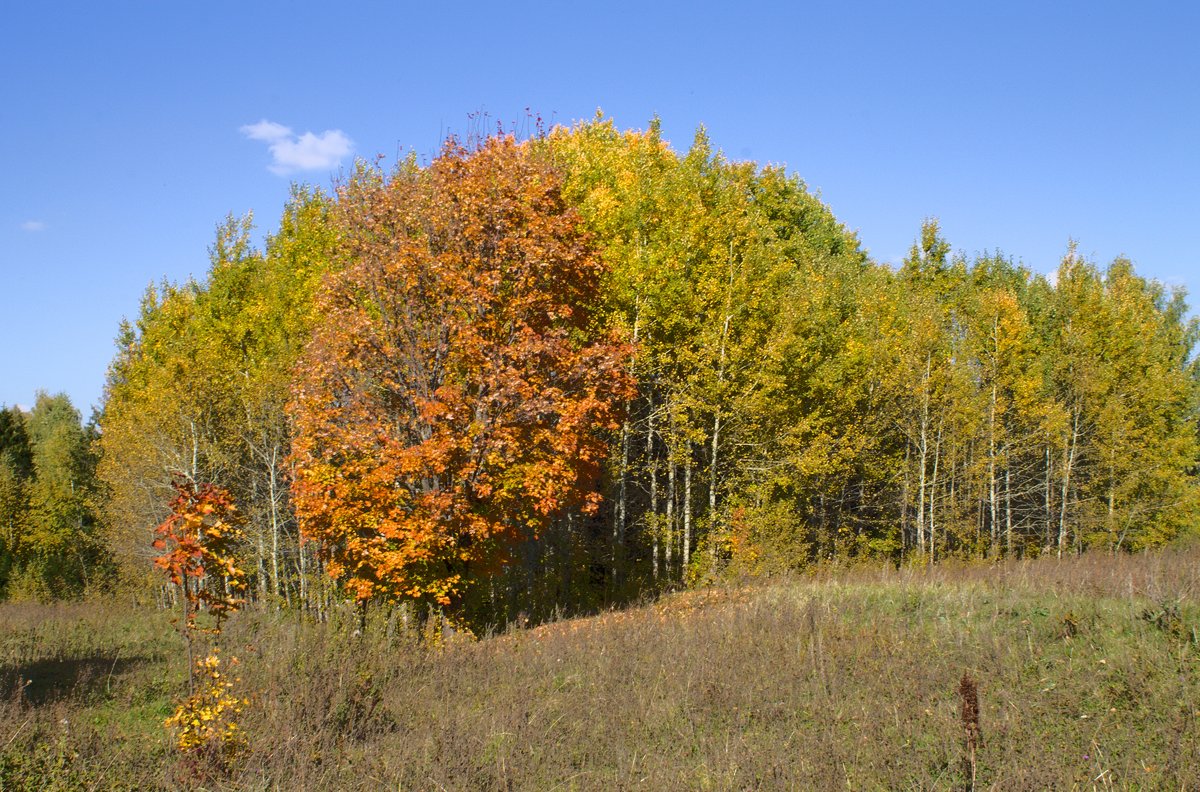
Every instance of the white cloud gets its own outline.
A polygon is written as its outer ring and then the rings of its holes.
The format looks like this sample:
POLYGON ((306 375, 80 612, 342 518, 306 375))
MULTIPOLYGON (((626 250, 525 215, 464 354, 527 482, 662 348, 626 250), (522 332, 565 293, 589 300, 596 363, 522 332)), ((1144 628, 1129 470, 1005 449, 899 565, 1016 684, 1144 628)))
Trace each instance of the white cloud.
POLYGON ((47 229, 48 225, 46 222, 38 220, 27 220, 21 223, 21 229, 27 232, 34 233, 43 231, 47 229))
POLYGON ((247 138, 254 140, 261 140, 271 142, 286 139, 292 137, 293 133, 291 128, 264 119, 256 124, 242 126, 240 130, 247 138))
POLYGON ((292 128, 264 119, 257 123, 242 126, 239 131, 249 139, 267 142, 273 160, 268 169, 280 176, 299 171, 332 169, 353 151, 353 142, 340 130, 326 130, 318 135, 310 132, 297 136, 292 128))

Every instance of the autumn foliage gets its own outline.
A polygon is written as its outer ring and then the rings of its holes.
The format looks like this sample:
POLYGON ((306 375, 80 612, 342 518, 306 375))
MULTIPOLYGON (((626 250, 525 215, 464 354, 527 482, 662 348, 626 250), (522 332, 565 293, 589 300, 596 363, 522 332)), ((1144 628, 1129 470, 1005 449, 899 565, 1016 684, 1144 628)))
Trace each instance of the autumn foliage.
MULTIPOLYGON (((214 639, 221 634, 222 621, 243 604, 241 593, 246 589, 244 572, 235 564, 234 553, 244 539, 240 517, 229 493, 213 484, 198 484, 182 476, 174 481, 176 496, 170 504, 170 515, 156 528, 153 548, 164 552, 154 562, 182 594, 184 618, 179 627, 187 645, 189 662, 189 696, 181 700, 164 725, 175 732, 178 749, 197 762, 203 760, 227 772, 244 744, 235 719, 248 702, 233 695, 234 682, 227 669, 238 662, 235 656, 222 664, 218 647, 212 646, 207 656, 192 661, 195 634, 206 633, 214 639), (210 627, 201 627, 196 620, 201 612, 208 612, 214 620, 210 627)), ((194 764, 192 772, 200 772, 201 764, 194 764)))
POLYGON ((196 616, 202 609, 216 617, 218 633, 220 621, 239 608, 243 601, 239 593, 245 589, 244 572, 236 566, 235 553, 244 538, 236 508, 228 492, 211 484, 198 484, 180 477, 175 483, 176 496, 170 504, 171 514, 156 529, 152 547, 164 553, 155 559, 156 566, 165 573, 172 584, 179 586, 185 603, 186 629, 194 629, 196 616))
POLYGON ((339 192, 337 221, 345 264, 317 298, 321 321, 301 363, 288 412, 293 423, 294 507, 305 537, 317 541, 330 572, 359 602, 380 599, 452 606, 473 577, 497 569, 514 543, 537 534, 570 508, 593 513, 600 502, 595 484, 606 449, 604 431, 618 428, 618 405, 630 396, 634 385, 625 372, 629 346, 596 330, 591 311, 598 297, 603 267, 575 213, 561 198, 559 174, 525 144, 500 136, 472 151, 452 141, 426 169, 409 162, 387 179, 372 169, 362 168, 339 192))
POLYGON ((215 768, 226 770, 232 768, 238 756, 244 752, 247 743, 236 720, 249 701, 234 694, 235 685, 239 680, 231 675, 230 668, 239 664, 235 656, 223 662, 215 646, 212 652, 194 663, 193 678, 199 682, 192 694, 178 704, 173 714, 163 723, 175 732, 177 745, 184 754, 193 756, 197 761, 190 769, 194 772, 204 770, 198 760, 206 760, 215 768))
POLYGON ((332 195, 298 187, 260 251, 249 217, 219 224, 206 279, 149 288, 136 321, 124 324, 109 378, 94 459, 87 454, 77 415, 47 403, 0 433, 0 589, 10 596, 58 596, 96 586, 112 575, 84 547, 92 513, 103 524, 121 580, 144 587, 145 526, 159 523, 174 471, 226 487, 244 520, 236 567, 247 571, 241 598, 329 615, 339 597, 450 604, 471 621, 493 625, 585 612, 724 577, 772 575, 836 558, 887 558, 900 563, 1152 548, 1196 532, 1200 329, 1180 292, 1138 275, 1127 259, 1102 267, 1070 251, 1050 278, 1001 254, 959 255, 934 221, 925 222, 900 268, 877 262, 798 177, 781 168, 727 160, 701 130, 686 151, 674 150, 657 122, 638 132, 601 117, 521 142, 502 138, 447 149, 428 165, 411 158, 389 172, 364 164, 332 195))

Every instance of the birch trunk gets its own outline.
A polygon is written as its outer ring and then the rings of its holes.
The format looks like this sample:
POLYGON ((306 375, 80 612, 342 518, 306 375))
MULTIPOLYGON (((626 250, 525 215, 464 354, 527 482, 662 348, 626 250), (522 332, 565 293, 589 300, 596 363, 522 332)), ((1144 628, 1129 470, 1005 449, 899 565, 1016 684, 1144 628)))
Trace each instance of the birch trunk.
POLYGON ((997 549, 999 541, 997 476, 996 475, 996 429, 997 387, 993 382, 989 414, 989 455, 988 460, 989 482, 989 522, 991 545, 993 552, 997 549))
MULTIPOLYGON (((710 532, 714 530, 717 524, 717 494, 719 459, 719 439, 721 427, 722 406, 720 402, 724 397, 723 389, 725 374, 728 336, 732 318, 732 289, 734 274, 733 252, 731 242, 729 260, 729 272, 725 304, 725 313, 719 347, 718 374, 718 403, 714 405, 714 418, 712 434, 709 492, 709 514, 710 532)), ((715 560, 715 542, 710 542, 710 552, 715 560)))
POLYGON ((930 489, 928 522, 929 538, 929 557, 931 564, 935 559, 935 544, 936 540, 935 525, 935 509, 940 457, 940 449, 942 441, 942 427, 939 425, 935 446, 930 489))
POLYGON ((1044 489, 1045 531, 1045 545, 1047 553, 1053 542, 1052 484, 1052 459, 1050 447, 1047 443, 1045 450, 1045 485, 1044 489))
POLYGON ((659 576, 659 534, 657 522, 658 508, 657 475, 657 460, 654 456, 654 402, 652 392, 649 398, 649 404, 646 452, 646 458, 650 476, 649 485, 650 508, 647 523, 650 529, 652 544, 652 566, 653 576, 656 581, 659 576))
POLYGON ((1079 431, 1079 424, 1080 420, 1079 409, 1074 409, 1072 420, 1072 433, 1064 453, 1060 507, 1059 533, 1058 537, 1057 556, 1061 558, 1063 550, 1067 537, 1067 518, 1070 481, 1074 462, 1079 431))
POLYGON ((687 441, 687 455, 684 470, 683 534, 682 555, 683 572, 686 573, 690 563, 692 536, 692 465, 691 442, 687 441))
POLYGON ((1005 535, 1006 555, 1011 556, 1013 552, 1013 531, 1012 510, 1011 487, 1011 468, 1007 460, 1007 448, 1006 450, 1006 460, 1004 468, 1005 517, 1005 535))
POLYGON ((664 573, 669 581, 673 573, 673 548, 675 541, 675 511, 677 468, 675 456, 675 417, 673 404, 668 404, 669 422, 669 428, 666 443, 668 483, 667 492, 665 533, 663 538, 664 548, 664 573))
POLYGON ((917 543, 919 554, 923 557, 926 552, 926 482, 929 448, 929 437, 930 385, 932 358, 931 354, 927 354, 927 362, 922 392, 922 408, 919 427, 918 462, 919 466, 918 485, 918 506, 916 532, 917 536, 917 543))
MULTIPOLYGON (((631 429, 629 417, 632 406, 631 401, 625 401, 625 419, 622 424, 621 437, 621 452, 620 477, 618 489, 618 498, 613 535, 613 576, 619 585, 624 579, 626 556, 625 552, 629 510, 628 501, 628 485, 630 461, 631 429)), ((640 320, 640 300, 635 307, 633 334, 633 341, 636 346, 639 338, 640 320)), ((636 358, 630 364, 630 375, 634 374, 636 358)))
POLYGON ((280 536, 279 503, 280 491, 277 478, 279 448, 277 444, 271 447, 270 468, 268 476, 269 496, 269 514, 272 536, 272 570, 273 592, 276 599, 277 607, 283 591, 281 583, 279 560, 280 554, 280 536))

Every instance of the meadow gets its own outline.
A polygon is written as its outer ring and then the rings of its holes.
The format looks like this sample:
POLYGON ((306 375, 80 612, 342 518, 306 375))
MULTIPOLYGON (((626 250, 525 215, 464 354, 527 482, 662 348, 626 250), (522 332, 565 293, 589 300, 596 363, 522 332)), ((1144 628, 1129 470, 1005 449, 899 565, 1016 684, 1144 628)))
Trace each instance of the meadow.
POLYGON ((1196 789, 1200 758, 1200 546, 1145 553, 926 568, 820 568, 807 575, 671 594, 631 609, 507 630, 477 641, 451 636, 440 646, 419 642, 398 611, 372 613, 362 634, 351 610, 320 623, 296 612, 252 610, 234 615, 222 638, 223 652, 239 657, 237 691, 250 701, 240 717, 246 748, 229 771, 179 756, 162 724, 186 686, 187 658, 168 611, 113 601, 0 605, 0 789, 278 789, 529 790, 968 789, 986 789, 1196 789), (959 687, 965 674, 978 690, 980 740, 971 765, 959 687))

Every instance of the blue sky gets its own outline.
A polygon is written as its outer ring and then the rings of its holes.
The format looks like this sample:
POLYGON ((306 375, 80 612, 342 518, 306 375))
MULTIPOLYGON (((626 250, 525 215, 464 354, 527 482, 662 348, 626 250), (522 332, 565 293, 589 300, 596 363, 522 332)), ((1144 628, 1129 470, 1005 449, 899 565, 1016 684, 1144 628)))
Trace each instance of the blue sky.
POLYGON ((698 124, 730 158, 782 163, 806 180, 881 262, 903 257, 925 217, 937 215, 951 244, 968 253, 999 249, 1038 271, 1054 270, 1071 237, 1098 264, 1126 254, 1142 273, 1200 294, 1200 9, 1195 3, 854 3, 464 3, 146 2, 8 4, 0 37, 0 140, 9 171, 0 203, 0 404, 31 404, 36 390, 66 391, 85 414, 98 402, 120 319, 135 316, 140 296, 150 281, 203 276, 215 227, 228 213, 254 212, 261 232, 273 229, 293 179, 324 186, 356 156, 432 155, 447 132, 464 132, 474 111, 513 121, 529 108, 556 123, 591 117, 600 107, 622 127, 642 127, 656 113, 677 148, 686 148, 698 124))

